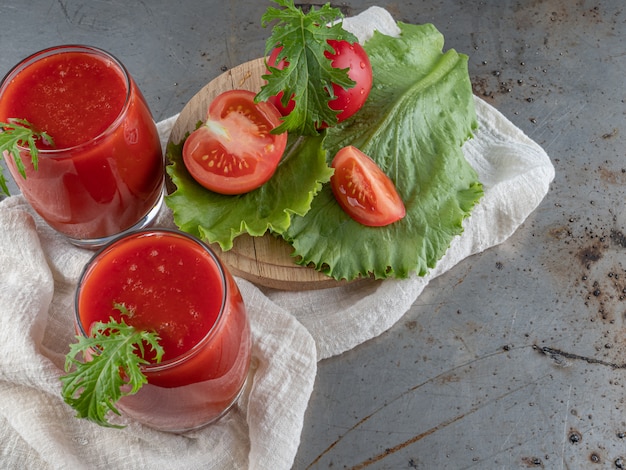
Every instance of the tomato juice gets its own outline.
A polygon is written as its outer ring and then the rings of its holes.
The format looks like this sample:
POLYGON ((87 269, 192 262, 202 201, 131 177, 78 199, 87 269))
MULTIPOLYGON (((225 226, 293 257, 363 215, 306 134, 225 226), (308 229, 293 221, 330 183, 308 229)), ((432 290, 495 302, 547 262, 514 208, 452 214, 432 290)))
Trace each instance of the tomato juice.
POLYGON ((149 382, 136 394, 123 397, 118 403, 119 409, 133 419, 160 430, 179 432, 200 427, 213 421, 225 413, 238 397, 247 377, 250 361, 250 330, 242 298, 232 277, 208 247, 188 234, 163 229, 136 232, 119 238, 95 255, 82 274, 76 294, 76 319, 78 332, 86 336, 95 322, 107 322, 111 316, 119 321, 121 316, 127 324, 146 331, 154 331, 159 335, 164 354, 161 363, 151 363, 142 368, 149 382), (114 304, 123 304, 130 313, 123 316, 114 304))
POLYGON ((86 46, 58 46, 37 53, 25 59, 7 74, 0 85, 0 123, 13 118, 28 120, 37 130, 47 132, 55 142, 52 147, 40 140, 36 143, 39 150, 38 169, 33 168, 29 149, 23 147, 19 154, 25 166, 26 179, 21 176, 12 157, 6 152, 4 156, 10 172, 22 194, 47 223, 79 245, 100 246, 127 229, 144 227, 155 217, 163 197, 164 161, 158 132, 145 99, 122 64, 104 51, 86 46))

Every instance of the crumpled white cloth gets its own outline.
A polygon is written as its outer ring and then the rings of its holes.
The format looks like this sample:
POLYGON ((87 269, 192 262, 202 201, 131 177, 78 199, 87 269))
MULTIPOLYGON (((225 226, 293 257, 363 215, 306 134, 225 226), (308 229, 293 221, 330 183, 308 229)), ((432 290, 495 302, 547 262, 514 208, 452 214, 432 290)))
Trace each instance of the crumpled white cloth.
MULTIPOLYGON (((429 275, 402 280, 367 281, 321 291, 289 292, 258 288, 245 280, 237 279, 247 306, 253 333, 253 368, 247 388, 235 408, 215 425, 183 435, 164 434, 131 422, 122 430, 103 428, 77 418, 61 399, 59 378, 69 343, 73 342, 73 299, 77 278, 92 252, 74 247, 44 224, 20 195, 0 201, 0 457, 1 469, 163 468, 190 469, 287 469, 292 466, 300 440, 304 414, 312 391, 318 360, 342 353, 388 329, 402 317, 430 281, 469 256, 505 241, 540 203, 554 177, 554 169, 546 152, 492 107, 476 97, 480 128, 463 149, 467 160, 477 169, 486 194, 466 222, 463 235, 455 239, 444 257, 429 275)), ((398 26, 386 10, 373 6, 361 14, 345 20, 345 25, 363 41, 375 30, 394 35, 398 26)), ((160 226, 174 227, 170 212, 165 206, 157 221, 160 226)), ((158 124, 164 144, 176 116, 158 124)))

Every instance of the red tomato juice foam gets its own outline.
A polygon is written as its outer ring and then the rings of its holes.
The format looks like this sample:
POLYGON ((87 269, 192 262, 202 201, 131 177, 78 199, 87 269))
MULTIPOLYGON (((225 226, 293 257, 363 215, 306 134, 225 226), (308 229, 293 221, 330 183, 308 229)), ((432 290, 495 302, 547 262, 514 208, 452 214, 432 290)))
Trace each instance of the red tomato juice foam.
MULTIPOLYGON (((44 130, 54 138, 55 147, 64 149, 76 146, 92 139, 104 132, 115 120, 121 112, 125 104, 127 92, 126 79, 116 67, 98 57, 74 52, 69 52, 44 58, 31 65, 17 76, 4 94, 0 106, 0 115, 3 121, 11 117, 25 119, 34 124, 37 129, 44 130)), ((40 141, 37 148, 47 148, 40 141)))
POLYGON ((118 321, 122 318, 129 324, 140 330, 155 331, 161 338, 160 342, 164 349, 164 362, 188 351, 206 335, 215 322, 221 309, 223 297, 223 281, 213 262, 203 250, 187 239, 152 236, 131 239, 98 260, 97 265, 89 272, 89 282, 84 284, 81 289, 79 308, 83 325, 89 330, 95 321, 107 322, 111 316, 118 321), (123 304, 133 315, 123 315, 114 307, 115 303, 123 304))

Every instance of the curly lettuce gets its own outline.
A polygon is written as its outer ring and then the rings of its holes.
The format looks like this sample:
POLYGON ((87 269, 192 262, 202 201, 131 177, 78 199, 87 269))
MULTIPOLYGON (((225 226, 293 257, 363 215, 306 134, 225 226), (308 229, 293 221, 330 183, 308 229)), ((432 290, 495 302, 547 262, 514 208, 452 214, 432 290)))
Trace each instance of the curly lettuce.
POLYGON ((252 236, 261 236, 269 231, 279 235, 289 227, 293 215, 304 215, 310 208, 311 202, 324 183, 329 181, 332 171, 325 161, 325 152, 321 146, 322 136, 304 139, 290 139, 284 156, 271 179, 256 190, 235 196, 223 195, 207 190, 195 181, 185 167, 182 157, 183 141, 178 144, 169 143, 165 153, 171 163, 166 169, 176 187, 175 191, 166 197, 166 203, 172 210, 175 224, 182 230, 211 243, 218 243, 223 251, 231 250, 234 238, 246 232, 252 236))
POLYGON ((324 144, 329 160, 343 146, 354 145, 373 158, 394 182, 407 210, 406 218, 386 227, 366 227, 354 221, 335 203, 328 184, 313 202, 311 210, 303 217, 295 217, 283 237, 293 245, 295 258, 303 265, 313 264, 319 270, 337 279, 353 279, 364 276, 405 278, 415 271, 418 275, 425 275, 445 253, 453 238, 463 232, 463 221, 484 193, 475 171, 464 158, 462 146, 471 136, 477 125, 471 86, 467 69, 468 57, 453 50, 442 52, 444 38, 433 25, 411 25, 399 23, 401 34, 397 39, 377 33, 363 45, 369 55, 374 73, 374 83, 368 100, 362 109, 347 121, 328 131, 324 144))

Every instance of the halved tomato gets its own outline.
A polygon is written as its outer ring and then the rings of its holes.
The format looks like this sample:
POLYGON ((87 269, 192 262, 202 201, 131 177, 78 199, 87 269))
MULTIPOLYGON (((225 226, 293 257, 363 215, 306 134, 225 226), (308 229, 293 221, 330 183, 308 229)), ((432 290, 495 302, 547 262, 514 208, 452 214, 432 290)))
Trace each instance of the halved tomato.
POLYGON ((245 90, 231 90, 218 95, 211 103, 208 110, 206 122, 189 136, 183 145, 183 162, 194 179, 204 187, 215 192, 228 195, 245 193, 257 188, 269 180, 274 173, 283 154, 287 143, 287 133, 272 134, 271 130, 281 124, 281 114, 272 104, 265 102, 254 103, 255 93, 245 90))
POLYGON ((347 146, 338 151, 331 164, 335 171, 330 181, 333 193, 338 203, 349 216, 361 224, 369 226, 386 226, 401 219, 406 215, 406 210, 393 182, 368 155, 353 146, 347 146))

